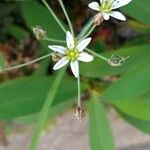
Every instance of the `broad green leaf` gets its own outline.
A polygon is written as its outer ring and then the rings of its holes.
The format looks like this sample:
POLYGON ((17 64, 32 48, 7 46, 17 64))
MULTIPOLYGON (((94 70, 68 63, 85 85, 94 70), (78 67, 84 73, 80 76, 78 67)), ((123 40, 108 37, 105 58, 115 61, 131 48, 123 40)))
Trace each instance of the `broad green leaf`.
MULTIPOLYGON (((0 119, 11 119, 17 117, 26 115, 38 112, 40 111, 47 94, 51 85, 53 81, 53 77, 47 77, 41 76, 43 77, 32 76, 34 77, 26 77, 19 79, 9 81, 0 85, 0 119)), ((64 78, 64 79, 58 92, 53 103, 53 107, 60 103, 69 100, 71 100, 76 96, 77 92, 76 82, 75 80, 69 79, 64 78), (72 88, 67 88, 67 87, 71 87, 72 88)))
POLYGON ((135 118, 147 121, 150 121, 150 99, 137 99, 133 100, 129 100, 117 101, 113 101, 113 105, 122 112, 135 118))
POLYGON ((131 3, 130 3, 125 7, 123 8, 124 12, 131 16, 132 17, 140 21, 145 23, 150 24, 150 11, 149 7, 150 5, 150 1, 148 0, 144 0, 144 2, 141 0, 132 0, 131 3))
POLYGON ((148 44, 149 42, 149 35, 143 35, 145 34, 141 35, 131 40, 126 42, 123 46, 124 47, 128 47, 126 48, 131 47, 132 47, 136 45, 136 46, 140 46, 144 44, 148 44))
POLYGON ((19 41, 23 39, 29 35, 30 34, 26 32, 28 31, 26 31, 22 28, 18 26, 14 25, 12 25, 8 27, 9 33, 10 33, 19 41))
MULTIPOLYGON (((144 24, 143 23, 132 20, 130 20, 129 19, 128 24, 132 29, 133 27, 133 31, 134 30, 141 33, 146 34, 148 34, 149 36, 150 32, 150 25, 144 24)), ((140 36, 141 36, 141 35, 140 34, 140 36)))
POLYGON ((49 90, 47 95, 46 96, 44 103, 42 107, 42 109, 39 115, 39 117, 36 128, 35 129, 32 139, 31 144, 29 148, 31 150, 35 150, 37 149, 37 145, 39 141, 42 130, 45 124, 48 117, 48 113, 51 106, 52 108, 52 104, 54 100, 55 96, 56 95, 64 75, 66 69, 67 68, 63 69, 60 71, 59 72, 55 78, 49 90))
POLYGON ((113 102, 113 101, 134 99, 136 97, 141 95, 146 92, 150 90, 150 59, 146 61, 145 61, 142 63, 137 65, 131 69, 125 74, 117 81, 109 86, 105 92, 104 92, 103 96, 104 100, 108 101, 113 102))
POLYGON ((130 68, 147 59, 149 59, 150 53, 150 45, 144 45, 140 46, 128 47, 122 48, 120 49, 112 52, 102 53, 102 55, 108 57, 108 59, 111 55, 116 54, 121 55, 119 56, 125 57, 129 56, 129 57, 123 65, 119 67, 115 67, 115 68, 111 66, 106 62, 100 59, 95 57, 95 59, 91 62, 89 64, 85 63, 81 64, 80 68, 81 74, 90 77, 102 77, 106 76, 122 74, 123 73, 130 69, 130 68))
POLYGON ((138 129, 145 133, 146 133, 150 134, 150 121, 144 121, 130 116, 124 113, 119 112, 121 113, 119 113, 123 119, 138 129))
MULTIPOLYGON (((71 98, 71 99, 63 101, 52 106, 50 110, 49 111, 48 116, 50 119, 55 117, 61 113, 66 111, 71 108, 71 105, 72 107, 74 103, 76 99, 77 98, 71 98)), ((28 115, 27 116, 19 117, 15 119, 13 119, 15 123, 16 121, 17 123, 25 125, 26 123, 26 125, 28 124, 35 123, 37 120, 39 116, 39 113, 34 114, 36 113, 28 115)))
POLYGON ((63 37, 65 37, 64 33, 56 22, 53 17, 47 9, 47 8, 43 6, 39 3, 35 1, 31 0, 32 1, 25 1, 21 2, 21 7, 23 16, 29 28, 39 25, 37 26, 40 26, 45 30, 48 32, 48 36, 52 38, 63 39, 63 37))
POLYGON ((107 121, 106 111, 103 105, 99 99, 95 94, 93 94, 90 101, 88 107, 89 105, 89 132, 90 140, 91 150, 115 150, 115 145, 114 147, 113 139, 111 133, 110 126, 108 120, 107 121))

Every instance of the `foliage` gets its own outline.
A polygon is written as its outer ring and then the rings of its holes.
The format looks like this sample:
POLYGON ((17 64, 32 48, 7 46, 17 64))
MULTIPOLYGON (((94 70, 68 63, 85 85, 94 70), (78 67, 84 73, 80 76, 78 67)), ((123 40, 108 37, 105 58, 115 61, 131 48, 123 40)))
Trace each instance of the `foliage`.
MULTIPOLYGON (((149 9, 150 1, 146 0, 144 2, 137 0, 133 0, 131 4, 122 9, 128 16, 135 19, 130 19, 129 24, 130 26, 132 20, 132 27, 143 40, 134 40, 126 41, 126 43, 114 51, 105 51, 99 54, 106 57, 110 57, 114 53, 124 57, 130 56, 122 66, 115 68, 97 57, 91 64, 81 64, 80 68, 80 72, 83 78, 84 90, 90 89, 90 99, 88 103, 89 123, 89 133, 91 145, 91 150, 104 150, 109 149, 114 150, 115 148, 106 114, 107 104, 111 104, 113 108, 115 108, 122 118, 137 128, 146 133, 150 133, 150 96, 144 97, 145 94, 150 92, 150 47, 149 43, 150 35, 149 37, 150 11, 149 9), (105 77, 116 77, 117 81, 110 80, 109 83, 105 82, 105 77), (106 86, 98 86, 102 83, 98 81, 95 85, 95 79, 101 79, 106 86), (141 32, 143 28, 147 30, 146 32, 141 32), (93 89, 91 89, 91 83, 94 84, 93 89)), ((73 104, 76 97, 77 90, 76 87, 76 83, 74 79, 68 76, 63 78, 63 74, 53 73, 49 76, 47 76, 46 72, 49 66, 49 60, 45 60, 39 64, 41 64, 40 68, 35 71, 30 77, 25 77, 5 82, 0 85, 0 119, 15 119, 21 116, 30 115, 41 112, 32 144, 31 149, 35 149, 38 139, 46 119, 48 115, 52 117, 57 115, 65 110, 73 104)), ((64 41, 65 35, 47 9, 39 3, 35 1, 21 1, 20 5, 22 12, 22 16, 29 30, 31 30, 33 26, 39 25, 45 29, 51 38, 57 38, 64 41)), ((11 34, 16 35, 17 40, 24 38, 28 33, 16 26, 9 27, 11 34)), ((41 41, 40 55, 48 52, 47 45, 49 43, 41 41)), ((3 54, 0 54, 0 65, 3 66, 4 62, 3 54)), ((93 51, 98 52, 96 49, 96 45, 93 44, 93 51)))

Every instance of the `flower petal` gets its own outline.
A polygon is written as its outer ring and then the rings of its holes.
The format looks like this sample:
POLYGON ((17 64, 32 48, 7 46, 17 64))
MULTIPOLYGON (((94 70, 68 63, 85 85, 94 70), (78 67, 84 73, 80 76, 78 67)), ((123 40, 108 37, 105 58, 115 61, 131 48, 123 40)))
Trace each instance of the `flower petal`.
POLYGON ((94 10, 99 11, 100 11, 100 4, 99 6, 98 2, 94 1, 94 2, 89 3, 88 7, 89 7, 94 10))
POLYGON ((83 40, 76 46, 76 49, 79 51, 77 52, 82 52, 89 44, 91 42, 92 38, 88 38, 83 40))
POLYGON ((93 59, 93 56, 88 54, 89 53, 83 52, 79 54, 78 60, 79 60, 83 62, 89 62, 93 61, 94 57, 93 59))
POLYGON ((68 31, 67 30, 66 37, 66 41, 68 49, 72 49, 70 50, 74 49, 75 45, 74 42, 74 38, 70 32, 68 31))
POLYGON ((61 68, 66 65, 69 61, 67 58, 68 57, 64 57, 58 61, 54 66, 53 69, 56 70, 60 69, 61 68))
POLYGON ((53 45, 49 45, 48 47, 52 50, 56 52, 58 52, 62 54, 65 54, 66 48, 61 46, 53 45))
POLYGON ((121 13, 117 11, 111 11, 110 16, 111 16, 117 19, 124 21, 126 20, 125 16, 121 13))
POLYGON ((110 16, 110 14, 106 13, 102 13, 102 15, 104 19, 105 20, 109 20, 110 16))
POLYGON ((105 5, 104 4, 106 0, 100 0, 101 5, 105 5))
POLYGON ((131 2, 133 0, 117 0, 113 2, 112 5, 112 9, 116 9, 120 7, 124 6, 131 2))
POLYGON ((70 64, 72 72, 77 79, 79 75, 79 66, 78 61, 71 61, 70 64))

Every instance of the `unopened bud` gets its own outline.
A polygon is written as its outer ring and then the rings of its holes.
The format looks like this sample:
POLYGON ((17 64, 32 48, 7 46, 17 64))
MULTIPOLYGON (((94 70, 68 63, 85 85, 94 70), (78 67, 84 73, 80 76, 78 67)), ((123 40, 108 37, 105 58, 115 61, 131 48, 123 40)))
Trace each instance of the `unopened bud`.
POLYGON ((125 58, 118 55, 112 55, 108 61, 108 62, 111 66, 116 67, 120 66, 124 63, 127 58, 129 58, 129 56, 125 58))
POLYGON ((97 26, 101 24, 104 20, 103 15, 102 17, 101 13, 98 13, 95 17, 94 22, 95 26, 97 26))
POLYGON ((82 120, 82 119, 85 115, 84 109, 80 106, 76 106, 78 107, 76 108, 74 116, 80 121, 82 120))
POLYGON ((48 33, 39 26, 37 26, 32 28, 34 34, 38 40, 41 40, 45 38, 47 34, 48 33))

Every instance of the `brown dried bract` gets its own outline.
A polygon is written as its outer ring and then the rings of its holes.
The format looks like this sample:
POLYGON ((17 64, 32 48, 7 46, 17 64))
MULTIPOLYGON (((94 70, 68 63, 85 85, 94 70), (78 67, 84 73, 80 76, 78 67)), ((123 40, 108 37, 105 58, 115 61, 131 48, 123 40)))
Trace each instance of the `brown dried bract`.
POLYGON ((75 109, 75 114, 74 114, 76 118, 80 121, 82 120, 82 119, 85 115, 84 109, 80 106, 77 106, 76 111, 75 109))

